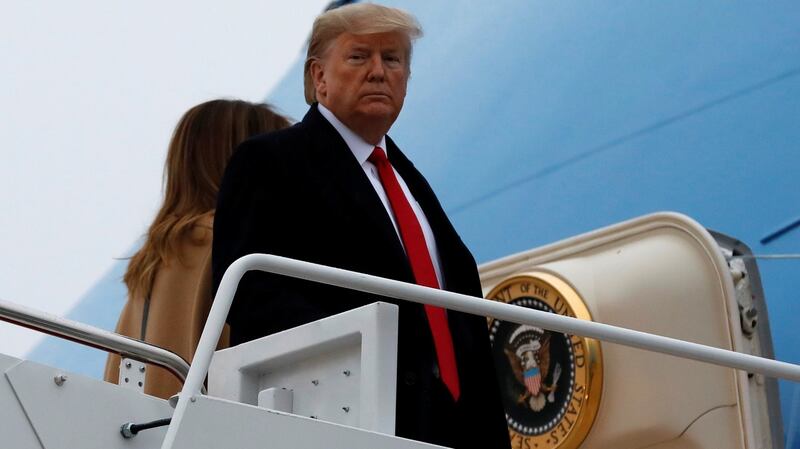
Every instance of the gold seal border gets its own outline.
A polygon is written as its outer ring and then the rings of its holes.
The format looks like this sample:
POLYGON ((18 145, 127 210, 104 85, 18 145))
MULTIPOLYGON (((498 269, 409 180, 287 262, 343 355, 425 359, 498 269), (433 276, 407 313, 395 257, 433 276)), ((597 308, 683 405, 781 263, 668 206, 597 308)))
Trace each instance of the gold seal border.
MULTIPOLYGON (((570 430, 555 447, 559 449, 577 449, 588 435, 595 421, 602 397, 603 377, 603 368, 602 353, 599 340, 590 338, 580 337, 583 343, 587 359, 587 386, 577 420, 570 430)), ((491 300, 500 292, 508 287, 527 280, 533 280, 548 285, 563 298, 577 319, 592 321, 592 317, 583 299, 571 285, 556 275, 542 271, 528 271, 510 276, 494 286, 486 297, 491 300)), ((541 300, 545 300, 531 293, 530 296, 541 300)))

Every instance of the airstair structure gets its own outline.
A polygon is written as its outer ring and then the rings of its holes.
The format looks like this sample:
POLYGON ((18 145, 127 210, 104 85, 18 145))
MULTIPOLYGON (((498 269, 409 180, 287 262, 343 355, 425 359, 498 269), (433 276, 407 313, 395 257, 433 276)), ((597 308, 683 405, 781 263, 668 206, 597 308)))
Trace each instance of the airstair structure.
POLYGON ((452 310, 486 316, 513 448, 559 448, 750 449, 783 449, 776 377, 800 382, 800 366, 773 360, 767 313, 756 265, 746 246, 734 239, 707 230, 687 216, 659 212, 494 261, 479 267, 486 300, 271 255, 252 254, 235 261, 224 275, 191 366, 167 350, 0 300, 0 319, 122 355, 119 386, 0 354, 0 447, 20 449, 257 448, 387 448, 408 449, 440 447, 394 436, 398 306, 380 300, 384 297, 440 306, 452 310), (261 270, 376 294, 376 303, 220 351, 214 351, 240 279, 249 270, 261 270), (185 381, 182 391, 169 402, 143 394, 145 362, 163 366, 185 381))

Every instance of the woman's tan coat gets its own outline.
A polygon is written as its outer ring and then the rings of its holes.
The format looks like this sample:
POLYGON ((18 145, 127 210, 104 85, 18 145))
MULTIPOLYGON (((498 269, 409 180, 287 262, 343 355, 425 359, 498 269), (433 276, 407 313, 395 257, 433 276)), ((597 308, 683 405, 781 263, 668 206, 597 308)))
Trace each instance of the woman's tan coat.
MULTIPOLYGON (((184 237, 179 246, 180 256, 157 270, 151 294, 147 324, 144 341, 171 351, 190 362, 193 356, 212 303, 211 290, 211 247, 213 224, 213 212, 203 217, 193 229, 191 235, 184 237)), ((165 369, 147 364, 145 393, 167 399, 181 390, 183 384, 165 369)), ((129 298, 122 311, 115 332, 140 340, 145 297, 129 298)), ((118 380, 120 356, 113 354, 108 357, 105 372, 105 380, 115 384, 118 380)), ((229 346, 227 325, 219 343, 220 348, 229 346)))

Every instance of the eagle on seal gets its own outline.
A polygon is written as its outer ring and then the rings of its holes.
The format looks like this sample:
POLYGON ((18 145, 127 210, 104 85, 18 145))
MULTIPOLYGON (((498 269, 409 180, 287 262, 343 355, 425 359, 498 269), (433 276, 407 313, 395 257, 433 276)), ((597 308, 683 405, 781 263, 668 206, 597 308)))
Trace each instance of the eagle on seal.
POLYGON ((543 383, 548 377, 550 369, 550 333, 540 328, 528 325, 520 325, 511 335, 504 350, 516 379, 524 388, 523 392, 516 401, 520 404, 524 403, 532 410, 537 412, 543 409, 547 402, 554 402, 554 395, 561 372, 560 364, 556 363, 552 378, 552 383, 548 385, 543 383))

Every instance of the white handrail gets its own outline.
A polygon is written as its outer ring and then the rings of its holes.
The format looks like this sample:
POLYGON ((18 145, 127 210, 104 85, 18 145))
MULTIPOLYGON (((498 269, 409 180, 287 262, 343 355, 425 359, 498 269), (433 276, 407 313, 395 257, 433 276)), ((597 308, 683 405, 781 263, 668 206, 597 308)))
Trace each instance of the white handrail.
POLYGON ((188 404, 200 391, 228 314, 238 284, 245 272, 257 270, 304 279, 412 302, 435 305, 448 309, 523 324, 532 325, 547 329, 695 360, 779 378, 800 382, 800 366, 750 355, 595 322, 588 321, 451 292, 273 255, 250 254, 235 261, 224 274, 211 309, 170 425, 162 445, 162 449, 171 448, 188 404))
POLYGON ((90 347, 159 366, 171 373, 181 382, 186 379, 190 366, 185 360, 175 353, 151 344, 86 324, 67 319, 25 306, 0 299, 0 320, 41 332, 90 347))

